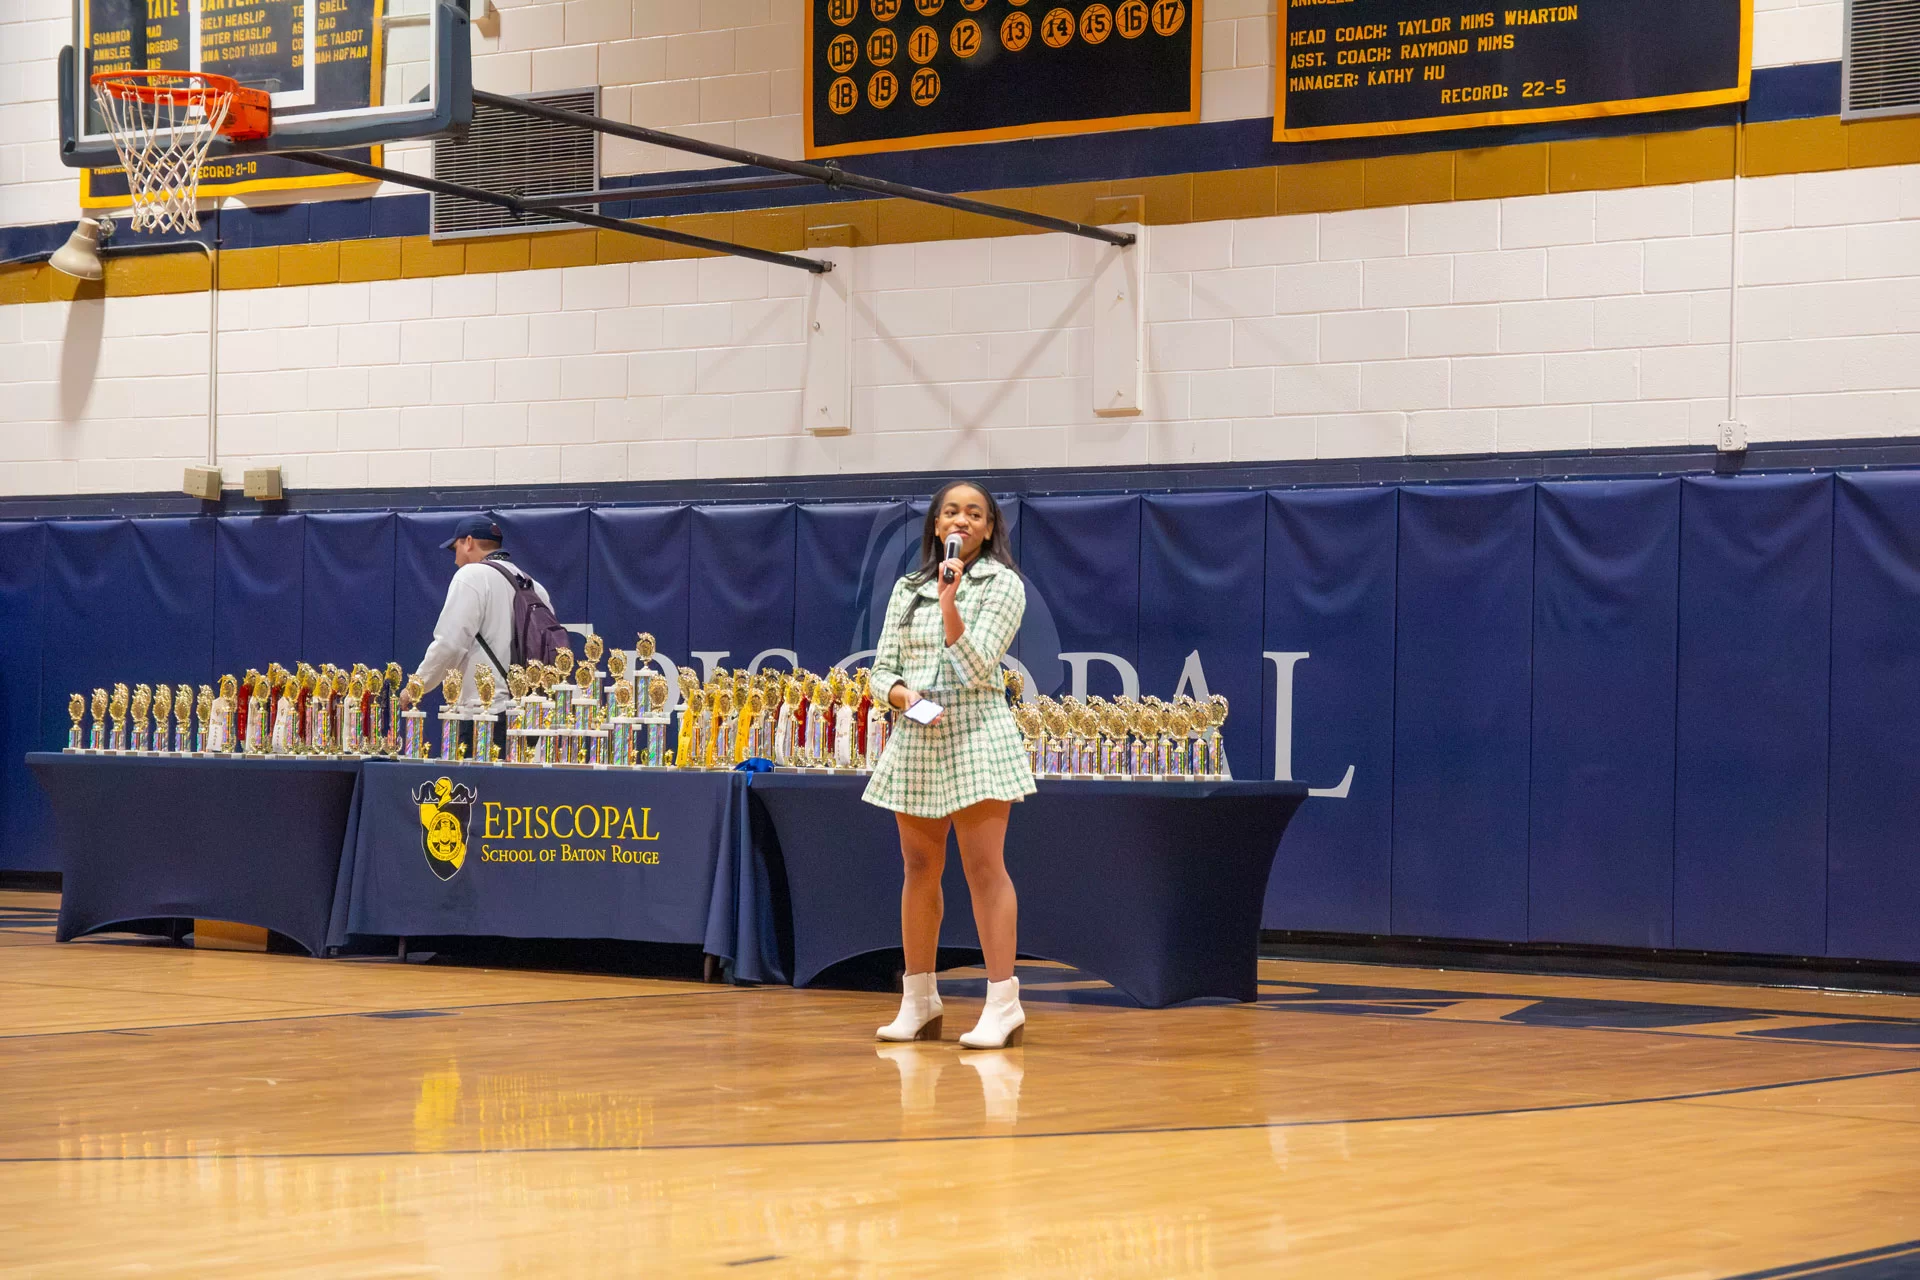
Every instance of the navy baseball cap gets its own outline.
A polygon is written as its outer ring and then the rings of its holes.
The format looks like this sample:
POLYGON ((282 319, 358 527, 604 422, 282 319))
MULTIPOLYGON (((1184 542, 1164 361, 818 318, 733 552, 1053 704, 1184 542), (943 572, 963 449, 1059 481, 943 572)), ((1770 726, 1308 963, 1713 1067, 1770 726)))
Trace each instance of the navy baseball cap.
POLYGON ((440 544, 442 550, 451 549, 458 540, 465 537, 472 537, 498 543, 504 543, 504 536, 499 526, 491 517, 484 515, 476 515, 462 518, 455 527, 452 537, 440 544))

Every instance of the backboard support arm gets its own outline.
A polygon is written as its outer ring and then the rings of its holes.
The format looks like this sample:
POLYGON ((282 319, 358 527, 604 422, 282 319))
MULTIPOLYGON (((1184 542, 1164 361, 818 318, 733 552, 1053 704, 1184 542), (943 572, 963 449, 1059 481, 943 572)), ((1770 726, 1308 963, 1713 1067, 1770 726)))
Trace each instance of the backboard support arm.
POLYGON ((288 158, 319 167, 491 205, 508 210, 518 216, 539 212, 589 227, 663 241, 686 247, 756 260, 819 274, 832 270, 831 264, 818 260, 705 237, 567 207, 536 206, 522 198, 404 172, 315 151, 292 151, 283 153, 288 158))
POLYGON ((757 153, 506 96, 474 90, 474 102, 507 111, 751 167, 762 168, 823 184, 835 191, 852 190, 920 202, 1078 236, 1125 248, 1136 243, 1132 234, 848 172, 835 163, 816 165, 757 153))

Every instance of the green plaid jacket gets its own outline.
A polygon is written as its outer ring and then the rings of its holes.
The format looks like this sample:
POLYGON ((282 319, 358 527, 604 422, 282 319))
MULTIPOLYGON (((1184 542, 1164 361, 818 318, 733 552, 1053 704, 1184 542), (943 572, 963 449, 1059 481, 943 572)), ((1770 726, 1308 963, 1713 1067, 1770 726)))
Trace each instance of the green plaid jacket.
POLYGON ((863 796, 866 801, 891 810, 929 818, 944 817, 985 799, 1017 801, 1036 791, 1025 748, 1006 700, 1000 663, 1023 619, 1026 595, 1020 574, 984 557, 975 561, 959 585, 955 601, 966 629, 955 645, 945 645, 936 580, 914 589, 903 576, 892 592, 871 675, 872 696, 883 702, 895 684, 902 681, 945 707, 939 723, 925 727, 902 716, 863 796), (921 602, 906 616, 916 595, 921 602))

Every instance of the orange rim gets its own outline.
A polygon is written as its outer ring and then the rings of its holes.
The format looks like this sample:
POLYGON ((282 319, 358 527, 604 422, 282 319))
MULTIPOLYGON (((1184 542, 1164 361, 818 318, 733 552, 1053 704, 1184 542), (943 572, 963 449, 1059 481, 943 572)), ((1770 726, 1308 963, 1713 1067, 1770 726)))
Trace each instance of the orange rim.
POLYGON ((178 105, 203 105, 208 99, 223 95, 232 96, 239 86, 237 81, 219 74, 179 70, 149 69, 129 69, 94 73, 89 79, 96 89, 110 96, 149 103, 168 101, 178 105), (187 82, 183 84, 155 84, 156 80, 187 82))

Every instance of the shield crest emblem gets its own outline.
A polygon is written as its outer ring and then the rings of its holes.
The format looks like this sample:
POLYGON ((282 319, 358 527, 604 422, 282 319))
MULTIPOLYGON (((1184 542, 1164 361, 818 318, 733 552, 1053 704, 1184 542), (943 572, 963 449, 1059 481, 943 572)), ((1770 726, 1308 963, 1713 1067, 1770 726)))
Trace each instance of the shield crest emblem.
POLYGON ((468 826, 476 793, 464 785, 455 785, 445 776, 431 782, 423 783, 411 795, 418 808, 422 832, 422 848, 429 869, 443 882, 452 879, 463 867, 466 854, 468 826))

